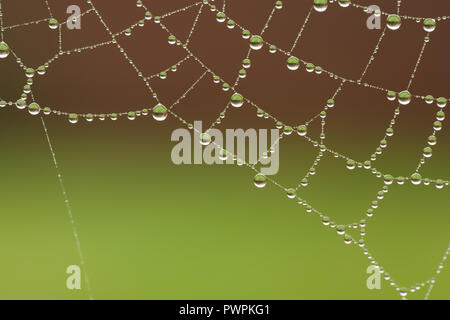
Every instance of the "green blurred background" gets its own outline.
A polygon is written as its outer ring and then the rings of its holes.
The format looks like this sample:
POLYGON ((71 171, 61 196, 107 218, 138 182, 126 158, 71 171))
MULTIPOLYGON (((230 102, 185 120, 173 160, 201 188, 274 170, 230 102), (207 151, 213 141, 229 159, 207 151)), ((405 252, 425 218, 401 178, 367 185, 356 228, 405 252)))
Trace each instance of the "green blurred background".
MULTIPOLYGON (((171 118, 161 124, 147 118, 70 125, 65 119, 51 116, 45 118, 71 203, 87 265, 93 295, 97 299, 399 299, 399 294, 383 281, 381 290, 369 291, 366 286, 368 259, 355 247, 346 246, 340 238, 272 184, 260 191, 253 186, 253 172, 241 166, 176 166, 172 164, 170 134, 181 124, 171 118)), ((2 157, 0 224, 0 299, 85 299, 89 297, 83 282, 82 291, 66 290, 66 266, 80 264, 72 231, 40 119, 10 107, 0 110, 0 150, 2 157)), ((409 286, 432 277, 449 243, 449 189, 437 190, 433 187, 393 186, 367 227, 367 247, 400 285, 409 286)), ((155 100, 117 49, 111 46, 58 59, 43 77, 37 77, 32 90, 39 104, 68 112, 116 112, 154 106, 155 100)), ((286 71, 285 56, 262 51, 252 55, 252 67, 240 87, 240 92, 286 123, 301 124, 318 113, 339 84, 327 77, 286 71)), ((357 9, 332 6, 323 14, 314 13, 294 54, 355 80, 359 77, 381 32, 365 29, 365 16, 357 9)), ((397 105, 388 102, 382 93, 348 84, 337 98, 335 109, 327 115, 327 146, 361 161, 366 160, 378 145, 397 105)), ((301 196, 339 224, 359 221, 384 184, 364 170, 348 171, 344 162, 327 156, 322 160, 308 188, 301 188, 301 196)), ((437 109, 414 100, 402 113, 396 126, 396 133, 377 165, 380 171, 406 176, 416 169, 437 109)), ((366 78, 369 82, 398 91, 405 89, 425 36, 420 24, 406 21, 399 31, 389 32, 366 78)), ((205 10, 191 39, 191 50, 232 84, 249 45, 239 33, 215 22, 215 15, 205 10)), ((151 22, 128 37, 118 38, 137 65, 148 75, 161 71, 185 56, 183 49, 167 45, 167 35, 151 22)), ((447 37, 450 26, 444 21, 432 35, 411 91, 418 94, 446 95, 449 70, 447 37)), ((37 67, 57 52, 57 34, 44 23, 5 31, 5 41, 28 66, 37 67)), ((205 126, 214 121, 229 99, 207 76, 175 111, 188 121, 203 120, 205 126)), ((282 140, 280 172, 273 178, 288 187, 296 186, 314 160, 317 151, 295 135, 282 140)), ((275 14, 264 39, 289 49, 313 1, 286 1, 283 10, 275 14)), ((152 85, 169 106, 204 72, 192 59, 165 80, 153 80, 152 85)), ((227 0, 227 13, 255 33, 262 29, 274 2, 227 0)), ((113 4, 105 0, 93 1, 115 33, 143 17, 133 0, 113 4)), ((81 31, 63 31, 63 50, 110 40, 95 15, 83 17, 81 31)), ((47 8, 40 1, 2 0, 5 26, 48 17, 47 8)), ((12 56, 0 63, 0 98, 16 101, 26 80, 12 56)), ((423 168, 423 176, 449 179, 449 133, 444 127, 432 157, 423 168)), ((271 128, 273 122, 256 118, 253 107, 230 110, 220 128, 271 128)), ((432 9, 427 3, 403 4, 402 14, 439 16, 450 12, 450 4, 437 0, 432 9)), ((197 9, 166 19, 165 24, 181 39, 187 38, 197 9)), ((430 298, 450 299, 450 273, 444 268, 430 298)), ((187 5, 186 0, 145 2, 155 16, 187 5)), ((53 12, 62 22, 68 3, 49 0, 53 12)), ((396 5, 383 3, 382 9, 393 13, 396 5)), ((424 290, 409 297, 423 299, 424 290)), ((70 1, 86 10, 84 1, 70 1)))

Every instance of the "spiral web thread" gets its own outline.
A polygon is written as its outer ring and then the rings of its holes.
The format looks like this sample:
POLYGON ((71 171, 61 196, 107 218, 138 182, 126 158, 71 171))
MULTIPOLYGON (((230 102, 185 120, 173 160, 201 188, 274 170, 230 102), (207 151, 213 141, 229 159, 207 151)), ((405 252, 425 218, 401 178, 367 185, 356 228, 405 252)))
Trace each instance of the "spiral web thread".
MULTIPOLYGON (((151 19, 173 38, 178 39, 164 24, 164 19, 189 10, 198 10, 186 42, 176 40, 188 55, 173 65, 177 67, 189 60, 194 59, 205 71, 173 104, 167 107, 167 112, 189 128, 195 130, 189 123, 173 111, 207 74, 212 75, 216 83, 222 84, 224 90, 237 94, 241 73, 232 86, 227 83, 189 49, 189 41, 203 12, 219 13, 217 21, 226 23, 229 28, 237 27, 244 32, 249 31, 226 14, 227 1, 223 0, 220 10, 215 5, 215 0, 199 1, 176 10, 155 17, 142 1, 137 1, 137 6, 145 10, 143 19, 117 33, 113 33, 92 0, 85 0, 90 8, 79 15, 95 14, 110 36, 111 40, 88 46, 65 51, 63 47, 61 29, 65 23, 59 23, 54 19, 48 0, 43 0, 49 12, 49 18, 8 26, 3 26, 3 11, 0 12, 1 42, 5 41, 4 35, 8 30, 43 23, 53 23, 54 29, 58 29, 59 52, 36 71, 42 76, 46 73, 39 69, 44 70, 57 59, 70 54, 80 54, 85 51, 111 45, 117 47, 153 95, 157 103, 162 103, 149 81, 157 77, 164 78, 171 67, 149 76, 144 76, 116 38, 121 35, 131 36, 133 29, 141 27, 151 19)), ((392 134, 395 121, 400 115, 403 104, 399 103, 384 137, 376 151, 371 157, 371 161, 359 162, 325 146, 326 112, 334 106, 334 100, 348 84, 363 86, 389 95, 395 91, 365 82, 364 78, 375 58, 386 33, 387 27, 385 27, 367 64, 358 80, 352 80, 316 66, 300 58, 296 58, 299 64, 304 64, 308 71, 327 75, 340 83, 326 107, 318 114, 303 124, 306 128, 315 121, 321 119, 321 134, 318 142, 306 134, 299 135, 319 151, 314 163, 302 181, 310 177, 326 152, 338 159, 346 161, 348 168, 367 169, 378 178, 384 180, 384 186, 377 197, 380 201, 394 181, 401 185, 408 182, 428 184, 435 184, 439 189, 449 185, 449 181, 442 179, 422 178, 419 172, 428 157, 424 154, 411 178, 397 177, 374 169, 372 165, 377 159, 376 155, 382 154, 392 134)), ((330 218, 316 209, 296 193, 302 185, 302 182, 295 188, 287 188, 270 178, 266 179, 283 190, 292 198, 296 198, 308 213, 316 214, 321 219, 323 224, 337 231, 340 236, 344 236, 344 241, 362 250, 362 252, 384 277, 399 293, 402 299, 406 299, 408 293, 428 288, 424 299, 428 299, 435 285, 437 276, 441 273, 450 251, 450 244, 447 248, 433 276, 429 279, 413 287, 400 287, 376 260, 367 248, 365 242, 367 219, 348 225, 337 225, 330 222, 330 218), (359 230, 362 237, 358 240, 349 235, 346 230, 359 230)), ((44 118, 40 117, 58 177, 59 182, 71 223, 78 253, 85 272, 85 281, 90 298, 93 298, 85 266, 85 262, 69 200, 44 118)), ((28 111, 47 114, 75 119, 84 118, 89 121, 96 119, 104 120, 108 118, 113 120, 125 116, 132 120, 139 116, 148 116, 149 110, 104 114, 82 114, 40 108, 28 111)), ((283 124, 257 104, 246 97, 242 97, 246 104, 256 109, 258 116, 273 120, 276 126, 284 129, 272 147, 293 131, 297 126, 283 124)), ((301 40, 302 35, 314 11, 314 6, 312 5, 290 50, 284 50, 264 40, 264 44, 276 52, 289 57, 301 40)), ((12 48, 8 48, 30 80, 24 97, 19 98, 15 103, 19 109, 25 109, 26 94, 30 94, 34 103, 35 98, 31 89, 34 69, 30 77, 30 70, 15 53, 12 48)), ((425 50, 430 40, 430 32, 427 32, 417 62, 411 75, 406 90, 411 87, 425 50)), ((262 36, 269 27, 274 14, 282 9, 282 1, 275 1, 273 8, 262 30, 258 33, 249 32, 249 34, 262 36)), ((244 165, 259 174, 255 164, 248 164, 213 141, 215 146, 237 160, 238 165, 244 165)), ((400 15, 401 1, 397 2, 397 15, 405 20, 425 21, 426 18, 400 15)), ((231 104, 231 100, 219 115, 218 120, 212 123, 206 133, 224 118, 231 104)), ((343 0, 341 2, 359 10, 367 11, 367 7, 343 0)), ((411 98, 434 103, 434 98, 411 94, 411 98)), ((433 123, 433 137, 442 129, 442 123, 437 121, 433 123)), ((373 211, 378 207, 378 201, 373 201, 368 211, 368 220, 373 215, 373 211)), ((448 22, 450 15, 433 18, 440 23, 448 22)), ((437 101, 440 108, 446 107, 447 99, 442 97, 437 101)), ((13 105, 12 101, 7 102, 1 99, 0 106, 13 105)), ((253 51, 251 47, 244 58, 249 59, 253 51)), ((390 16, 388 12, 380 11, 379 15, 390 16)), ((330 4, 338 2, 330 0, 330 4)), ((262 161, 262 154, 258 161, 262 161)))

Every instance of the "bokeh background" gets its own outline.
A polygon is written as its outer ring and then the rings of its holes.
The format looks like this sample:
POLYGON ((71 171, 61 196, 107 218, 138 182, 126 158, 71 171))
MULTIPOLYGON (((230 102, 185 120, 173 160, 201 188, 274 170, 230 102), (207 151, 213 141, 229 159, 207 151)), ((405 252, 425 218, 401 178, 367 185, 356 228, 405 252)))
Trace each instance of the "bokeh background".
MULTIPOLYGON (((233 166, 175 166, 171 161, 171 132, 182 125, 171 117, 161 124, 148 117, 72 125, 64 118, 49 115, 45 120, 52 139, 79 232, 95 299, 399 299, 398 293, 382 281, 382 290, 369 291, 366 287, 368 260, 358 249, 344 245, 342 239, 271 184, 261 191, 252 186, 253 172, 245 168, 233 166)), ((64 202, 40 119, 9 106, 0 111, 0 149, 2 162, 0 192, 0 299, 87 299, 84 281, 82 291, 70 291, 65 288, 67 266, 80 263, 64 202)), ((433 187, 393 186, 367 228, 367 247, 400 285, 411 286, 433 276, 449 241, 449 189, 437 190, 433 187)), ((68 112, 107 113, 154 107, 155 101, 133 69, 113 45, 74 55, 65 55, 52 64, 45 77, 36 76, 33 92, 39 104, 68 112)), ((238 90, 282 121, 300 125, 318 113, 339 85, 338 81, 300 71, 291 73, 285 66, 286 56, 263 49, 251 55, 252 66, 238 90)), ((360 77, 382 31, 366 29, 367 16, 357 9, 331 5, 325 13, 314 12, 293 54, 353 80, 360 77)), ((360 161, 368 159, 380 142, 397 105, 387 101, 383 93, 347 83, 327 119, 327 146, 360 161)), ((361 220, 383 183, 364 170, 347 171, 344 161, 325 156, 307 188, 301 189, 301 196, 341 225, 361 220)), ((370 83, 398 91, 405 90, 425 37, 422 25, 408 19, 397 32, 389 30, 365 79, 370 83)), ((408 177, 416 168, 438 108, 415 100, 403 110, 388 148, 377 163, 378 170, 408 177)), ((230 30, 215 21, 215 13, 204 9, 190 43, 190 49, 227 82, 233 83, 248 49, 248 41, 242 39, 238 28, 230 30)), ((167 44, 167 34, 151 21, 133 31, 132 37, 119 36, 118 40, 146 76, 166 69, 185 56, 183 49, 167 44)), ((418 95, 448 96, 450 23, 442 22, 432 34, 411 90, 418 95)), ((5 40, 27 66, 38 67, 58 52, 58 33, 43 23, 5 31, 5 40)), ((230 98, 207 75, 174 111, 188 121, 201 120, 208 126, 224 108, 230 98)), ((263 38, 287 50, 291 47, 313 1, 284 0, 284 8, 276 12, 263 38)), ((295 135, 282 140, 280 172, 273 178, 288 187, 296 186, 314 161, 316 149, 295 135)), ((204 71, 191 59, 164 80, 154 79, 151 83, 163 102, 170 106, 204 71)), ((259 34, 275 2, 270 0, 227 0, 226 12, 240 24, 259 34)), ((114 33, 142 19, 144 11, 132 1, 93 1, 114 33)), ((82 17, 82 30, 71 31, 63 27, 62 40, 64 51, 111 40, 94 13, 82 17)), ((44 1, 2 0, 5 27, 49 17, 44 1)), ((25 83, 25 75, 11 56, 0 62, 0 98, 15 102, 25 83)), ((449 179, 449 133, 444 127, 432 157, 421 170, 424 176, 449 179)), ((272 128, 273 122, 257 118, 252 107, 230 110, 219 128, 272 128)), ((432 17, 450 14, 450 4, 444 0, 432 1, 403 1, 401 14, 432 17)), ((181 40, 186 40, 199 7, 163 20, 166 26, 181 40)), ((190 0, 143 0, 153 15, 160 15, 194 2, 190 0)), ((432 294, 433 299, 450 299, 450 271, 443 269, 432 294)), ((48 0, 53 13, 60 22, 66 19, 66 7, 73 4, 89 9, 85 1, 48 0)), ((396 1, 358 1, 363 5, 378 4, 386 12, 396 12, 396 1)), ((319 136, 318 122, 310 134, 319 136)), ((424 291, 409 297, 423 299, 424 291)), ((220 9, 223 1, 215 0, 220 9)))

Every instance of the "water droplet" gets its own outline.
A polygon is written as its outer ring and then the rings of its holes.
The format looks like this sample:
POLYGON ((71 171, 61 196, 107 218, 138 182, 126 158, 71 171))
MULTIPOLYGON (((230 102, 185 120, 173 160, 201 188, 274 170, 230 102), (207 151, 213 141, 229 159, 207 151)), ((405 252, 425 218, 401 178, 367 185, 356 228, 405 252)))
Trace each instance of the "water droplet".
POLYGON ((342 225, 338 225, 336 228, 336 232, 340 235, 344 235, 345 233, 346 227, 342 225))
POLYGON ((234 29, 236 25, 236 23, 232 20, 231 19, 227 21, 227 28, 230 29, 234 29))
POLYGON ((307 126, 305 125, 301 125, 297 127, 297 133, 301 136, 306 136, 307 132, 307 126))
POLYGON ((41 110, 40 106, 36 103, 32 102, 34 103, 32 103, 28 106, 28 110, 31 115, 37 115, 39 114, 41 110))
POLYGON ((346 165, 349 170, 354 170, 356 167, 356 162, 353 160, 348 160, 346 164, 346 165))
POLYGON ((43 66, 41 66, 36 69, 38 70, 36 70, 39 75, 44 75, 46 72, 46 68, 43 66))
POLYGON ((405 91, 400 92, 398 95, 398 100, 400 104, 404 105, 408 105, 411 101, 412 96, 410 92, 405 90, 405 91))
POLYGON ((393 101, 395 100, 397 96, 396 92, 392 91, 388 91, 387 94, 387 98, 389 101, 393 101))
POLYGON ((314 9, 318 12, 322 12, 326 11, 326 10, 328 6, 328 1, 326 0, 314 0, 314 9))
POLYGON ((418 173, 413 173, 415 174, 411 175, 411 182, 415 185, 420 185, 422 181, 422 176, 418 173))
POLYGON ((51 113, 51 109, 49 107, 45 107, 43 110, 44 115, 50 115, 51 113))
POLYGON ((128 112, 127 116, 129 120, 135 120, 136 118, 136 113, 134 112, 128 112))
POLYGON ((353 240, 351 236, 347 234, 344 236, 344 243, 347 244, 351 244, 353 240))
POLYGON ((433 32, 436 28, 436 23, 435 19, 427 18, 429 19, 425 19, 424 22, 423 27, 425 31, 429 32, 433 32))
POLYGON ((224 161, 228 159, 228 153, 225 149, 221 149, 223 150, 220 150, 219 155, 220 156, 218 156, 220 160, 224 161))
POLYGON ((221 23, 222 23, 226 20, 226 16, 225 13, 219 12, 218 12, 216 16, 216 20, 221 23))
POLYGON ((174 35, 170 35, 168 38, 168 42, 171 46, 172 45, 176 44, 177 39, 176 38, 174 35))
POLYGON ((394 179, 392 175, 385 175, 384 178, 384 183, 387 185, 391 185, 393 183, 394 179))
POLYGON ((446 98, 442 97, 439 98, 435 101, 437 102, 437 106, 440 108, 442 108, 446 107, 448 100, 446 98))
POLYGON ((292 56, 287 59, 287 65, 288 69, 293 71, 298 70, 300 65, 300 60, 296 57, 292 56))
POLYGON ((158 121, 163 121, 167 118, 168 114, 168 110, 167 109, 164 105, 160 104, 157 104, 152 110, 153 118, 158 121))
POLYGON ((35 74, 35 70, 31 68, 27 68, 29 69, 26 69, 25 74, 26 72, 26 77, 29 78, 33 78, 35 74))
POLYGON ((437 143, 437 137, 433 135, 429 137, 428 140, 428 144, 432 146, 436 145, 437 143))
POLYGON ((266 176, 265 176, 261 174, 257 174, 254 178, 254 185, 259 188, 264 188, 267 184, 268 181, 266 176))
POLYGON ((242 95, 237 93, 235 93, 231 98, 231 105, 234 107, 238 108, 242 107, 244 103, 244 99, 242 95))
POLYGON ((285 135, 291 135, 293 131, 293 128, 290 126, 284 126, 283 131, 285 135))
POLYGON ((77 114, 70 114, 68 118, 69 122, 73 124, 79 123, 78 122, 79 119, 77 114))
POLYGON ((57 29, 58 27, 58 21, 56 19, 52 18, 49 21, 49 28, 53 30, 57 29))
POLYGON ((3 59, 8 57, 10 53, 10 50, 8 45, 4 42, 0 42, 0 58, 3 59))
POLYGON ((250 45, 251 49, 255 50, 259 50, 263 47, 264 41, 262 37, 260 36, 255 35, 250 38, 250 45))
POLYGON ((433 126, 434 130, 438 131, 442 130, 442 122, 438 121, 437 121, 433 123, 433 126))
POLYGON ((24 99, 21 99, 17 100, 15 104, 18 109, 22 110, 26 108, 26 101, 24 99))
POLYGON ((94 115, 90 113, 88 114, 86 114, 85 117, 86 121, 89 122, 93 122, 94 120, 94 115))
POLYGON ((209 145, 211 142, 211 137, 210 135, 206 133, 202 133, 200 136, 200 143, 205 146, 209 145))
POLYGON ((435 184, 437 189, 441 189, 443 188, 445 184, 443 180, 439 179, 437 181, 436 179, 436 184, 435 184))
POLYGON ((397 30, 400 28, 401 24, 401 20, 400 16, 394 14, 387 16, 387 27, 391 30, 397 30))
POLYGON ((425 98, 426 103, 428 104, 432 104, 434 101, 434 97, 430 95, 427 95, 425 98))
POLYGON ((338 1, 340 6, 343 7, 348 7, 351 3, 351 1, 349 0, 340 0, 338 1))
POLYGON ((306 66, 306 71, 311 73, 312 72, 316 69, 315 68, 314 64, 310 63, 307 63, 306 66))
POLYGON ((399 291, 401 296, 404 297, 406 297, 408 294, 408 290, 405 288, 401 288, 399 291))
POLYGON ((291 188, 286 191, 288 198, 292 199, 296 197, 296 190, 292 188, 291 188))
POLYGON ((432 149, 431 147, 427 147, 426 148, 425 147, 423 151, 423 155, 425 158, 429 158, 432 157, 432 149))

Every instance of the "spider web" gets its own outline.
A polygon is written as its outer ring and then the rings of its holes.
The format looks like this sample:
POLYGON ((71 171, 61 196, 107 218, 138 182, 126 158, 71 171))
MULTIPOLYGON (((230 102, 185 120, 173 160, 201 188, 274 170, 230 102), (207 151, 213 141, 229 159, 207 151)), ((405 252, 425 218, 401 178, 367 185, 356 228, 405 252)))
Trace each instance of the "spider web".
MULTIPOLYGON (((313 164, 295 188, 289 188, 269 177, 264 177, 296 200, 307 212, 317 215, 321 222, 344 238, 344 242, 360 249, 370 262, 399 293, 402 298, 406 299, 408 293, 426 289, 425 299, 429 298, 436 281, 437 276, 441 271, 450 252, 450 245, 446 250, 434 276, 414 287, 404 287, 398 284, 377 261, 368 249, 365 243, 366 234, 365 229, 383 197, 389 190, 389 186, 394 183, 401 185, 408 183, 434 185, 440 189, 449 185, 448 180, 424 177, 419 172, 430 156, 429 146, 425 148, 417 167, 410 177, 400 177, 388 172, 382 172, 372 167, 388 145, 396 123, 405 104, 398 93, 394 90, 366 82, 365 77, 380 50, 380 46, 387 35, 388 27, 384 27, 373 51, 359 78, 351 79, 325 69, 301 58, 293 56, 293 52, 301 44, 302 36, 312 16, 316 14, 315 5, 311 5, 290 49, 285 49, 264 40, 264 35, 270 28, 270 24, 274 16, 283 10, 283 3, 276 0, 261 30, 250 30, 227 14, 227 0, 219 1, 210 0, 199 1, 155 17, 150 7, 138 0, 136 6, 142 10, 142 18, 117 33, 113 33, 109 23, 104 17, 93 1, 86 1, 88 9, 81 13, 81 17, 93 15, 103 27, 110 39, 92 45, 69 50, 63 50, 62 27, 66 24, 56 21, 48 1, 43 0, 50 17, 38 20, 3 27, 3 10, 0 17, 1 27, 1 41, 5 42, 5 33, 9 30, 46 23, 53 23, 58 33, 58 52, 39 68, 29 68, 16 54, 13 48, 9 48, 10 52, 29 79, 33 78, 36 72, 43 77, 47 68, 53 63, 67 55, 81 54, 86 51, 109 46, 117 47, 124 58, 128 62, 151 93, 155 104, 165 105, 167 113, 192 130, 196 130, 191 123, 178 114, 175 110, 198 85, 205 77, 210 76, 230 96, 239 94, 240 81, 245 78, 247 71, 244 65, 233 82, 228 83, 189 47, 190 42, 202 15, 217 15, 217 23, 226 25, 230 29, 238 29, 242 31, 244 40, 260 36, 264 47, 269 48, 274 53, 281 54, 291 61, 291 66, 295 71, 303 66, 310 74, 322 77, 327 76, 337 82, 337 87, 327 104, 321 111, 303 123, 283 123, 274 115, 266 111, 261 105, 245 96, 241 96, 245 105, 254 108, 259 118, 271 119, 276 127, 283 130, 272 147, 279 143, 293 132, 299 130, 299 136, 318 151, 313 164), (346 88, 350 84, 371 89, 389 97, 399 98, 399 103, 380 143, 376 150, 367 161, 358 161, 326 146, 327 113, 335 107, 335 101, 346 88), (350 170, 367 170, 377 178, 384 180, 384 186, 379 192, 376 200, 371 203, 367 212, 367 219, 348 224, 337 224, 327 215, 319 211, 299 194, 302 186, 306 186, 324 155, 328 154, 345 163, 350 170), (174 45, 185 51, 185 57, 154 74, 148 75, 138 67, 119 40, 119 35, 132 36, 134 31, 148 23, 156 23, 174 45), (192 61, 203 69, 202 73, 170 106, 161 99, 151 83, 156 78, 166 79, 168 73, 187 63, 192 61), (165 20, 186 12, 193 12, 195 17, 186 37, 179 37, 166 26, 165 20), (316 139, 306 133, 312 124, 318 122, 320 126, 320 138, 316 139), (360 232, 360 237, 356 238, 350 234, 354 231, 360 232)), ((33 81, 28 80, 24 94, 15 102, 2 100, 1 106, 14 105, 33 114, 51 114, 75 123, 83 119, 89 122, 108 119, 115 120, 122 117, 132 120, 151 114, 151 109, 133 110, 101 114, 93 113, 73 113, 41 107, 26 102, 29 94, 33 102, 37 102, 32 91, 33 81)), ((86 268, 76 227, 62 177, 44 118, 40 117, 42 122, 65 201, 82 266, 86 268)), ((432 34, 431 30, 427 31, 418 57, 405 91, 410 95, 409 99, 436 103, 436 99, 409 92, 432 34)), ((221 123, 233 106, 229 100, 217 117, 202 134, 206 134, 221 123)), ((258 175, 257 165, 261 162, 263 154, 256 164, 250 164, 225 149, 228 157, 234 157, 238 165, 247 167, 258 175)), ((412 20, 423 23, 426 18, 400 15, 401 1, 397 1, 397 15, 403 20, 412 20)), ((432 137, 436 137, 442 128, 442 116, 438 115, 432 126, 432 137)), ((365 6, 353 2, 339 1, 344 6, 349 6, 362 12, 367 11, 365 6)), ((250 59, 256 50, 249 48, 243 60, 250 59)), ((450 18, 449 16, 434 17, 438 23, 443 23, 450 18)), ((440 98, 437 102, 441 110, 446 104, 448 99, 440 98)), ((388 17, 393 14, 382 11, 378 14, 388 17)), ((337 5, 338 1, 329 1, 328 6, 337 5)), ((89 280, 86 275, 86 283, 91 296, 89 280)), ((212 141, 220 151, 225 148, 212 141)), ((434 145, 434 141, 429 141, 429 145, 434 145)))

